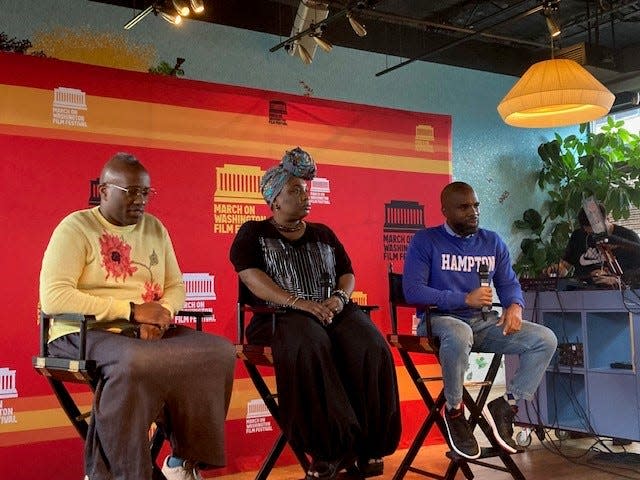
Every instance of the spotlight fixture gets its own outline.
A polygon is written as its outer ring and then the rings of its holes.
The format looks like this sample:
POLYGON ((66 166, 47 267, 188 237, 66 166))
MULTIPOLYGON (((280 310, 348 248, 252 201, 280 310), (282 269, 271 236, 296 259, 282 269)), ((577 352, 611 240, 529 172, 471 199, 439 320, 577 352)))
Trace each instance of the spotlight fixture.
POLYGON ((184 0, 172 0, 173 7, 174 7, 177 13, 181 16, 188 16, 190 12, 189 7, 182 1, 184 0))
POLYGON ((547 28, 552 39, 558 37, 561 33, 561 29, 559 24, 556 19, 556 13, 559 9, 560 0, 545 0, 543 3, 543 7, 542 14, 544 15, 547 28))
POLYGON ((544 11, 545 20, 550 36, 554 38, 558 37, 561 33, 561 29, 559 25, 556 20, 554 20, 550 11, 544 11))
POLYGON ((270 52, 274 52, 282 48, 292 56, 299 55, 306 64, 310 64, 318 46, 328 53, 333 47, 330 42, 323 38, 324 31, 329 24, 347 17, 352 28, 357 35, 361 37, 367 35, 366 29, 352 14, 351 9, 355 7, 363 9, 372 8, 374 0, 360 1, 329 16, 329 3, 325 0, 300 0, 300 2, 290 37, 269 49, 270 52))
POLYGON ((181 24, 183 16, 188 16, 191 11, 200 15, 204 10, 204 5, 203 0, 155 0, 146 8, 140 12, 124 25, 124 30, 129 30, 152 12, 156 16, 161 16, 164 20, 174 25, 181 24), (191 8, 190 11, 189 4, 191 8))
POLYGON ((194 13, 199 14, 203 12, 204 11, 204 7, 203 0, 190 0, 191 9, 194 13))
POLYGON ((360 37, 363 37, 367 35, 367 32, 364 25, 363 25, 358 21, 354 18, 351 12, 350 12, 346 15, 352 28, 356 34, 360 37))
POLYGON ((302 60, 305 64, 311 64, 312 62, 312 57, 309 52, 302 44, 298 43, 296 43, 296 50, 298 54, 302 60))
POLYGON ((169 23, 176 25, 177 25, 181 24, 182 20, 181 16, 177 14, 176 15, 172 15, 163 11, 159 11, 160 15, 163 19, 169 23))
POLYGON ((315 43, 327 53, 331 51, 333 47, 331 43, 321 37, 320 35, 316 34, 310 34, 315 43))

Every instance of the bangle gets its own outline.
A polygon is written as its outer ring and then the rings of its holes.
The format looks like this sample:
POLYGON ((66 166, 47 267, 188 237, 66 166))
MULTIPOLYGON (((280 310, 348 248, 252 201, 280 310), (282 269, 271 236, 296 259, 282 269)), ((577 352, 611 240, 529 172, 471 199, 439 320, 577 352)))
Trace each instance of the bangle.
POLYGON ((135 314, 134 310, 135 308, 135 304, 132 302, 130 302, 130 309, 129 322, 134 323, 135 321, 135 314))
POLYGON ((289 304, 289 307, 294 308, 295 303, 299 300, 300 300, 300 297, 298 296, 296 296, 293 301, 289 304))
POLYGON ((332 292, 332 296, 336 296, 342 301, 343 307, 349 302, 349 296, 344 290, 340 289, 337 289, 332 292))

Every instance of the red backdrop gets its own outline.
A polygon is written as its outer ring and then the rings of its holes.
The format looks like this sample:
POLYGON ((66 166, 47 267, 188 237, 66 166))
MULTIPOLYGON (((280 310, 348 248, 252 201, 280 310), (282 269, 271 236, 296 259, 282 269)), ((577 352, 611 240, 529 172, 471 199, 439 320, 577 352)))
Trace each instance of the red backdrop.
MULTIPOLYGON (((318 178, 311 184, 312 208, 309 220, 330 224, 350 253, 357 274, 356 300, 382 307, 372 317, 385 334, 389 329, 386 278, 388 263, 400 270, 408 239, 419 226, 441 222, 438 194, 451 176, 451 119, 447 116, 380 108, 117 70, 12 54, 0 54, 0 209, 4 234, 0 255, 5 303, 0 340, 0 467, 3 477, 17 479, 81 478, 81 444, 45 383, 31 368, 31 356, 37 352, 36 312, 38 275, 43 251, 53 228, 68 212, 86 207, 95 200, 92 184, 105 161, 117 151, 133 152, 146 166, 159 193, 147 209, 162 220, 171 234, 187 286, 189 307, 214 309, 216 320, 205 325, 206 330, 235 340, 236 277, 227 255, 235 230, 246 220, 270 215, 256 187, 262 173, 277 162, 287 148, 299 146, 310 152, 318 163, 318 178)), ((255 401, 259 398, 239 362, 228 421, 228 472, 257 468, 277 428, 255 401)), ((407 445, 425 411, 402 369, 398 368, 403 410, 403 446, 407 445)), ((90 405, 90 393, 78 391, 80 402, 90 405)), ((434 368, 426 358, 424 369, 434 368)))

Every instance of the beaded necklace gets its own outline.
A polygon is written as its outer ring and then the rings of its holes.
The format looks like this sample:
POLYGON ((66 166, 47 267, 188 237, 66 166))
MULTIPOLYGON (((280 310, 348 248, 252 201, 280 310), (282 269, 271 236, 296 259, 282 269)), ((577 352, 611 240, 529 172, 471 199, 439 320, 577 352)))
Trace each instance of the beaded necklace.
POLYGON ((272 217, 270 220, 272 224, 276 227, 277 230, 288 233, 295 232, 296 232, 304 228, 306 224, 303 220, 300 220, 296 225, 292 227, 280 224, 272 217))

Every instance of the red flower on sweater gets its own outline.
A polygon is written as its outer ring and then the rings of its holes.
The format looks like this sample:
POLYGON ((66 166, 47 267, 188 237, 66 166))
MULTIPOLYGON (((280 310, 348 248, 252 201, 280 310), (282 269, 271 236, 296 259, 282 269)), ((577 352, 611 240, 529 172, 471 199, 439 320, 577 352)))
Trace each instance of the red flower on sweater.
POLYGON ((130 258, 131 246, 126 243, 120 237, 104 232, 99 240, 100 244, 100 249, 102 257, 102 265, 107 271, 106 280, 112 275, 116 281, 122 276, 123 281, 137 271, 137 267, 133 266, 130 258))
POLYGON ((161 299, 163 294, 162 288, 159 284, 148 281, 144 284, 145 291, 142 296, 143 300, 146 302, 156 301, 161 299))

